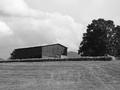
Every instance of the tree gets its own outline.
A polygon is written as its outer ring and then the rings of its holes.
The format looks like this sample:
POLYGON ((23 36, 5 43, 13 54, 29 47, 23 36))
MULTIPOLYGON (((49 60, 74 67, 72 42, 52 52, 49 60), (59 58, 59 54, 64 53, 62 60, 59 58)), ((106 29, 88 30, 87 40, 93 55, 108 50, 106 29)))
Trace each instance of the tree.
POLYGON ((81 56, 103 56, 111 53, 111 50, 110 49, 112 48, 110 43, 112 34, 115 26, 114 25, 113 21, 109 20, 99 19, 97 20, 93 20, 92 23, 87 26, 86 34, 85 32, 83 35, 83 40, 80 44, 78 52, 78 54, 81 54, 81 56))
POLYGON ((113 57, 114 56, 120 56, 120 26, 116 26, 111 37, 111 42, 113 54, 112 52, 113 57))

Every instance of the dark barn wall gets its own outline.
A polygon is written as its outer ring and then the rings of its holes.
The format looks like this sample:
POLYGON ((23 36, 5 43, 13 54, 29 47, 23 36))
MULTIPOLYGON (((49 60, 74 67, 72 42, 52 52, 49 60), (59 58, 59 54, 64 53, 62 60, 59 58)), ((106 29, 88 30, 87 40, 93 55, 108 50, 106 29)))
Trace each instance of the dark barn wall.
POLYGON ((52 57, 59 58, 62 56, 60 55, 67 55, 67 48, 64 47, 60 45, 56 44, 57 45, 53 45, 42 47, 42 56, 52 57))
POLYGON ((42 57, 41 52, 42 48, 41 50, 41 47, 33 47, 31 48, 18 49, 14 50, 14 51, 11 56, 11 58, 15 59, 19 59, 32 58, 41 58, 42 57))

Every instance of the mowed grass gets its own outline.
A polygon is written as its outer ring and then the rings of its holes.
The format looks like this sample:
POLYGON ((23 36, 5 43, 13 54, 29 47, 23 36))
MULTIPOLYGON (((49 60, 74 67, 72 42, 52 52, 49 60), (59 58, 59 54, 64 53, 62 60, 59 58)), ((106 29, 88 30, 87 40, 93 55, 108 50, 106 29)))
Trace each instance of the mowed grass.
POLYGON ((18 63, 20 62, 12 63, 0 63, 0 90, 120 90, 120 61, 77 61, 76 62, 70 61, 71 62, 67 61, 66 62, 62 61, 63 62, 24 62, 18 63))

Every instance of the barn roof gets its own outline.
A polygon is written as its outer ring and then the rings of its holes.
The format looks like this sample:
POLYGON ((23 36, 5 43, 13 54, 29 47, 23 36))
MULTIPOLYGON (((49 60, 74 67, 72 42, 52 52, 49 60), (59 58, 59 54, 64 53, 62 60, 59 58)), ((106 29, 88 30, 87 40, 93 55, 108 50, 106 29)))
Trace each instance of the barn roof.
POLYGON ((14 50, 28 49, 33 48, 38 48, 50 46, 59 45, 65 48, 67 48, 67 47, 61 44, 57 43, 55 44, 46 45, 40 46, 36 46, 32 47, 20 48, 14 50))
POLYGON ((42 47, 50 46, 59 45, 63 47, 67 48, 67 47, 61 44, 57 43, 58 44, 53 44, 41 46, 42 47))

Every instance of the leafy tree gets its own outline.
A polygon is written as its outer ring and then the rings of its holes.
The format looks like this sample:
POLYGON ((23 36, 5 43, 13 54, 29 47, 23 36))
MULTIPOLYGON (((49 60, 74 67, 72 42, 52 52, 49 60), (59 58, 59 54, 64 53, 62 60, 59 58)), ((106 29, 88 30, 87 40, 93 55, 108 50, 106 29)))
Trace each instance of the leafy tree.
POLYGON ((111 37, 111 41, 112 49, 112 55, 115 56, 120 56, 120 26, 116 26, 111 37))
POLYGON ((87 30, 86 30, 87 32, 83 34, 83 40, 80 44, 78 52, 78 54, 81 54, 83 56, 103 56, 111 53, 112 49, 112 47, 110 43, 112 41, 111 37, 115 26, 114 25, 113 21, 109 20, 99 19, 97 20, 93 20, 92 23, 87 26, 87 30))

